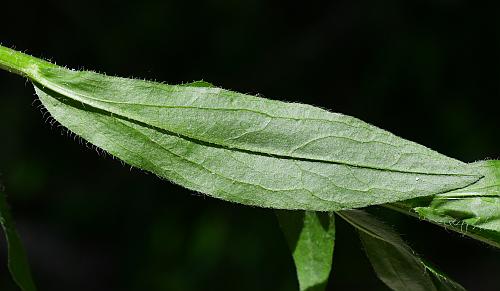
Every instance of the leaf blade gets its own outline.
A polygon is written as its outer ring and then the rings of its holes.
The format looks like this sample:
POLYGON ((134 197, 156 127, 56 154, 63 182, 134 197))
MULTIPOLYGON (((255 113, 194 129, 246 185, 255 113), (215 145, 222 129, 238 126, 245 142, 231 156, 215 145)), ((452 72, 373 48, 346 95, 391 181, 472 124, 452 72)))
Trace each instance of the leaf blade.
POLYGON ((73 71, 0 46, 0 60, 2 67, 28 77, 34 84, 42 102, 57 120, 76 134, 132 165, 151 172, 189 188, 224 200, 263 207, 323 211, 356 208, 432 195, 466 187, 480 180, 482 176, 466 164, 399 137, 352 117, 330 112, 313 106, 276 101, 229 91, 199 83, 176 86, 138 80, 113 77, 86 71, 73 71), (94 126, 94 119, 101 121, 100 133, 94 126), (146 149, 162 155, 151 156, 146 149))
POLYGON ((313 106, 295 103, 287 103, 233 92, 214 87, 179 86, 107 76, 87 71, 74 71, 61 68, 43 67, 33 74, 33 79, 48 89, 87 105, 199 141, 229 148, 284 157, 322 161, 383 170, 430 174, 477 175, 461 162, 447 157, 418 144, 400 138, 388 132, 349 116, 330 112, 313 106))
POLYGON ((408 201, 399 202, 389 206, 406 214, 412 214, 420 218, 437 224, 444 227, 466 235, 494 246, 500 248, 500 161, 496 160, 482 161, 471 164, 475 168, 485 177, 477 183, 465 188, 440 194, 426 199, 415 199, 408 201))
POLYGON ((292 253, 296 268, 300 289, 302 291, 321 291, 325 289, 331 271, 335 240, 335 223, 333 213, 324 213, 309 211, 285 211, 281 210, 276 212, 279 223, 292 253))
POLYGON ((368 257, 378 277, 390 288, 397 291, 403 290, 410 291, 433 291, 450 290, 461 291, 465 290, 462 286, 447 277, 418 257, 404 241, 399 236, 396 232, 365 211, 357 210, 344 210, 337 214, 357 229, 368 257))
POLYGON ((14 281, 22 291, 36 291, 36 287, 34 283, 26 254, 21 241, 17 233, 4 193, 0 185, 0 223, 4 232, 7 244, 8 264, 8 268, 14 281))
POLYGON ((426 175, 361 168, 338 164, 282 158, 234 150, 197 142, 147 125, 86 106, 46 89, 35 86, 38 96, 53 117, 79 136, 130 164, 158 175, 190 189, 210 195, 217 198, 242 204, 281 209, 298 209, 326 211, 360 207, 432 194, 472 182, 477 180, 454 175, 426 175))

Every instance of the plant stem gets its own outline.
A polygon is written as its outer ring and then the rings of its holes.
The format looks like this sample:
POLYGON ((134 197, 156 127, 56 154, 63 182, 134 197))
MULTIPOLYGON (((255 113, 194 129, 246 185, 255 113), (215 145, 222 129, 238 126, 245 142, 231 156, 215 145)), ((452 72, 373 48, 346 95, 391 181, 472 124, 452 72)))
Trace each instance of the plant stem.
POLYGON ((31 56, 11 49, 0 45, 0 69, 2 69, 19 75, 25 77, 31 77, 34 71, 40 67, 52 67, 56 66, 48 62, 31 56))

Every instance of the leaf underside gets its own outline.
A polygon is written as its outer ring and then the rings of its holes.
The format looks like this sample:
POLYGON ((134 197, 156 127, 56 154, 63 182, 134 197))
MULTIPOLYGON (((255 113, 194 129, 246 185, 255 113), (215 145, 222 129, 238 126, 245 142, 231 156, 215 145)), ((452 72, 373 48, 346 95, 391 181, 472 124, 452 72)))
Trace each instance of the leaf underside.
POLYGON ((31 73, 37 95, 54 118, 77 135, 133 166, 149 171, 190 189, 232 202, 270 208, 327 211, 361 207, 415 198, 462 188, 478 181, 482 176, 466 164, 447 157, 415 143, 400 138, 357 119, 306 105, 276 101, 241 94, 201 84, 174 86, 138 80, 111 77, 91 72, 79 72, 61 68, 42 68, 31 73))

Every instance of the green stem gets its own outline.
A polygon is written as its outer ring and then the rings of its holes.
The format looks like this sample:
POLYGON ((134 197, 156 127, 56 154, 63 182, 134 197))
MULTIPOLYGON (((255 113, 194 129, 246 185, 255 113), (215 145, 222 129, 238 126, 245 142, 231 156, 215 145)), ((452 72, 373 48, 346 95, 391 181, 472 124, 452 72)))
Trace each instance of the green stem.
POLYGON ((0 45, 0 69, 1 69, 17 74, 21 76, 31 78, 33 72, 40 67, 52 67, 56 66, 48 62, 31 56, 11 49, 0 45))

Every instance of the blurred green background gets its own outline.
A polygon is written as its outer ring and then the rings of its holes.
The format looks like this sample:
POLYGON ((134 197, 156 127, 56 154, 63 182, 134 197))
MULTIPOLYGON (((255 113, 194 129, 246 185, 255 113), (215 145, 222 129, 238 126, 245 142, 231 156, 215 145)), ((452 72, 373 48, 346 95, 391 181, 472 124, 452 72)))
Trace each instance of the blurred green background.
MULTIPOLYGON (((440 0, 428 1, 308 1, 299 2, 258 0, 161 1, 17 1, 1 2, 0 43, 78 69, 90 69, 114 75, 177 83, 203 79, 225 88, 282 100, 303 102, 351 115, 463 161, 500 157, 499 111, 500 83, 500 12, 498 2, 440 0)), ((0 71, 0 170, 20 233, 27 249, 40 290, 293 290, 297 287, 292 261, 272 211, 230 204, 199 195, 99 154, 80 140, 67 136, 41 113, 31 85, 19 77, 0 71)), ((417 251, 471 290, 499 290, 500 251, 429 224, 395 214, 383 212, 417 251)), ((328 290, 387 290, 373 274, 354 231, 339 219, 333 271, 328 290)), ((0 290, 15 290, 6 270, 5 248, 1 242, 0 290)))

